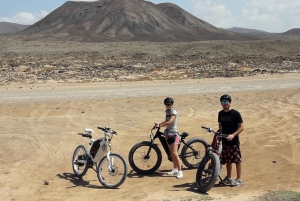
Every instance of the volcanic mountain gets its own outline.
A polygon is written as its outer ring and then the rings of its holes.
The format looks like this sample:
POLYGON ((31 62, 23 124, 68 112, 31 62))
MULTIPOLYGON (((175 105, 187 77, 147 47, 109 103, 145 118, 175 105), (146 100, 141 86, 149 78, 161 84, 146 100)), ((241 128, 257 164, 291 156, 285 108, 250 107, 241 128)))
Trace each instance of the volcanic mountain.
POLYGON ((300 28, 295 28, 291 29, 283 33, 285 35, 300 35, 300 28))
POLYGON ((250 34, 255 34, 264 33, 268 33, 268 32, 260 30, 254 29, 245 28, 237 27, 233 27, 231 28, 227 28, 226 30, 237 33, 250 34))
POLYGON ((0 34, 2 34, 15 33, 25 29, 26 28, 30 26, 28 25, 23 25, 15 23, 5 22, 0 22, 0 34))
POLYGON ((24 35, 34 38, 49 38, 54 37, 61 40, 70 40, 90 42, 119 41, 177 41, 220 40, 243 40, 245 36, 241 36, 236 33, 229 32, 223 29, 220 29, 208 23, 197 18, 174 4, 169 3, 155 4, 142 0, 101 0, 93 2, 76 2, 68 1, 41 20, 21 32, 24 35))

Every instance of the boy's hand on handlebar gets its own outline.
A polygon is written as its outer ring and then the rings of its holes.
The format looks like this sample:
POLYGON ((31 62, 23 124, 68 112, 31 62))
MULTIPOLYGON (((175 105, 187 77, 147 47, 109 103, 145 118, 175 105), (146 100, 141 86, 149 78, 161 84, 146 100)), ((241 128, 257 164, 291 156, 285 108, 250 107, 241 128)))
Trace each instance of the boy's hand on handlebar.
POLYGON ((229 135, 228 135, 226 139, 228 140, 226 141, 233 141, 231 140, 235 137, 234 136, 233 134, 229 135))

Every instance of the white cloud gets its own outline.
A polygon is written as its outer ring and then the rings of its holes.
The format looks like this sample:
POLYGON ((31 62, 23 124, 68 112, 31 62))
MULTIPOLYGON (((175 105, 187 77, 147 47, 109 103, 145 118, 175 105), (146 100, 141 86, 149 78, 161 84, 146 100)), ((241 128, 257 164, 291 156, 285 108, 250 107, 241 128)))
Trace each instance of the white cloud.
POLYGON ((7 17, 0 17, 0 21, 4 21, 8 22, 21 24, 25 25, 29 25, 33 24, 43 18, 47 15, 48 15, 48 12, 46 11, 40 11, 40 12, 32 14, 33 13, 24 12, 20 12, 15 15, 12 17, 11 18, 7 17))
POLYGON ((191 0, 193 4, 194 4, 197 11, 196 16, 202 20, 203 20, 213 25, 218 27, 222 27, 227 28, 225 27, 230 27, 233 21, 236 25, 237 21, 231 11, 225 7, 224 3, 223 5, 220 0, 204 0, 206 1, 200 0, 191 0))
POLYGON ((281 1, 283 0, 266 0, 262 1, 255 0, 257 1, 251 1, 246 4, 246 8, 243 12, 243 19, 247 20, 247 23, 254 25, 261 29, 266 29, 272 32, 283 32, 288 30, 292 28, 299 28, 300 24, 299 15, 300 17, 300 2, 297 0, 281 1), (257 10, 254 12, 252 11, 257 10))
POLYGON ((271 32, 283 32, 288 30, 292 28, 300 28, 300 0, 291 0, 287 1, 277 0, 251 0, 249 1, 241 0, 192 0, 190 1, 194 4, 197 11, 196 16, 201 19, 215 26, 224 28, 237 27, 250 28, 263 30, 271 32))

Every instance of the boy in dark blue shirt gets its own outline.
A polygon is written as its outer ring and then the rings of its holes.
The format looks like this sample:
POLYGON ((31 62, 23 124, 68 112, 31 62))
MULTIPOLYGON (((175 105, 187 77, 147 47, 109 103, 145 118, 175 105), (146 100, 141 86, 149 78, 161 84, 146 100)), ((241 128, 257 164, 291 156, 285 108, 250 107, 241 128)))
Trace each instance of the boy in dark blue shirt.
POLYGON ((224 109, 219 112, 218 117, 219 127, 220 131, 224 134, 228 134, 227 138, 222 138, 222 144, 221 163, 222 165, 226 164, 227 175, 222 182, 235 186, 239 186, 243 184, 241 177, 241 164, 242 160, 240 148, 239 134, 244 130, 243 121, 241 115, 237 110, 231 109, 231 97, 227 94, 225 94, 220 97, 220 101, 223 108, 224 109), (237 179, 233 182, 231 176, 232 169, 232 163, 236 164, 237 179))

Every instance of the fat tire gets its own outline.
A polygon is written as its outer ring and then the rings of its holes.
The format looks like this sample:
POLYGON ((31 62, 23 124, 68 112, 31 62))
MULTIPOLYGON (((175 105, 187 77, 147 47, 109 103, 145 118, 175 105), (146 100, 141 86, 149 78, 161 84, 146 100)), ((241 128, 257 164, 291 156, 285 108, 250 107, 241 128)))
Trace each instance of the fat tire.
POLYGON ((144 164, 150 161, 148 160, 150 159, 144 159, 144 157, 146 153, 151 145, 151 142, 147 141, 142 141, 144 142, 140 142, 134 145, 129 152, 129 156, 128 157, 130 166, 135 172, 142 175, 146 175, 154 173, 160 166, 162 162, 162 154, 160 150, 156 144, 153 145, 150 153, 150 157, 155 154, 157 156, 157 160, 154 163, 156 164, 148 168, 149 164, 146 169, 141 169, 137 164, 137 162, 140 162, 144 164), (135 161, 134 156, 135 154, 138 150, 144 148, 142 147, 146 147, 145 151, 141 153, 139 160, 141 161, 135 161))
POLYGON ((186 142, 181 151, 181 156, 183 164, 187 167, 193 169, 191 168, 196 168, 198 167, 206 152, 207 152, 208 146, 207 142, 201 138, 193 138, 186 142), (200 143, 200 149, 202 149, 203 150, 196 149, 197 148, 192 145, 196 143, 200 143), (192 150, 188 148, 191 147, 193 147, 198 152, 196 153, 192 153, 192 150), (192 159, 193 162, 192 163, 187 159, 192 159))
POLYGON ((124 158, 120 155, 116 153, 110 153, 109 157, 111 158, 113 157, 121 162, 122 163, 120 163, 114 165, 116 169, 115 170, 117 171, 111 173, 108 167, 109 164, 107 163, 107 166, 103 165, 107 162, 107 157, 106 156, 101 159, 98 166, 97 171, 97 176, 99 181, 104 187, 109 188, 116 188, 120 186, 125 180, 127 176, 128 171, 127 165, 124 158), (109 180, 108 177, 113 178, 118 175, 121 175, 120 179, 112 182, 107 181, 109 180), (104 169, 108 171, 108 174, 106 175, 102 174, 104 169), (122 170, 121 171, 121 172, 118 171, 122 170))
POLYGON ((217 154, 220 161, 220 171, 219 175, 220 175, 222 171, 222 166, 224 165, 221 165, 221 156, 220 158, 222 151, 223 147, 222 144, 220 144, 218 150, 218 154, 217 154))
POLYGON ((218 155, 214 153, 209 153, 201 162, 197 170, 196 177, 196 182, 198 190, 199 191, 202 193, 205 193, 211 189, 215 184, 218 177, 220 173, 220 161, 218 155), (202 180, 206 179, 207 171, 210 170, 211 175, 205 183, 202 182, 202 180), (213 159, 213 163, 212 168, 206 168, 208 164, 211 164, 211 162, 213 159))
POLYGON ((75 150, 73 154, 72 161, 72 165, 73 171, 75 175, 76 176, 80 178, 84 176, 87 172, 89 167, 89 159, 90 161, 88 154, 87 148, 85 146, 81 145, 79 145, 75 150), (74 162, 79 158, 75 158, 77 155, 77 151, 78 153, 79 149, 83 149, 85 153, 82 155, 85 155, 86 159, 87 159, 86 162, 85 166, 82 172, 80 173, 78 170, 78 165, 74 162))

